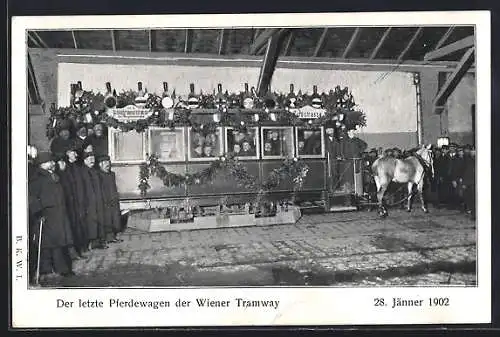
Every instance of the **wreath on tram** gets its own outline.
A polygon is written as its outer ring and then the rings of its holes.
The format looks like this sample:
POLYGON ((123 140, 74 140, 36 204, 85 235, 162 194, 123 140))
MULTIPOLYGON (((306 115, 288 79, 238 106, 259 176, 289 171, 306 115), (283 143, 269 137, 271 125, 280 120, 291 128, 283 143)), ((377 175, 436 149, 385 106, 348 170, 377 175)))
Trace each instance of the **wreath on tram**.
POLYGON ((223 126, 239 129, 264 125, 277 124, 284 126, 298 126, 306 128, 317 128, 321 126, 334 128, 338 136, 352 129, 366 126, 366 115, 358 109, 352 94, 347 87, 342 88, 338 86, 327 94, 324 93, 316 96, 299 93, 294 100, 284 93, 269 93, 265 96, 253 98, 252 109, 243 108, 245 98, 240 93, 226 94, 222 97, 215 94, 200 94, 197 98, 195 106, 190 100, 175 96, 175 91, 169 101, 172 106, 165 107, 165 97, 154 94, 149 94, 139 97, 134 90, 124 91, 118 95, 111 97, 91 91, 83 91, 75 96, 70 106, 56 108, 55 103, 51 106, 49 120, 46 127, 46 135, 50 139, 57 135, 58 126, 66 120, 70 121, 75 128, 79 125, 93 125, 99 123, 126 132, 132 131, 143 132, 151 126, 170 128, 189 126, 193 128, 195 132, 201 132, 206 134, 214 132, 216 128, 223 126), (110 108, 122 108, 132 105, 138 105, 139 98, 142 107, 152 112, 147 118, 131 121, 121 121, 107 113, 110 108), (209 122, 200 122, 192 115, 193 105, 198 109, 213 109, 213 120, 209 122), (317 118, 305 119, 298 116, 296 111, 307 106, 319 109, 325 113, 317 118))

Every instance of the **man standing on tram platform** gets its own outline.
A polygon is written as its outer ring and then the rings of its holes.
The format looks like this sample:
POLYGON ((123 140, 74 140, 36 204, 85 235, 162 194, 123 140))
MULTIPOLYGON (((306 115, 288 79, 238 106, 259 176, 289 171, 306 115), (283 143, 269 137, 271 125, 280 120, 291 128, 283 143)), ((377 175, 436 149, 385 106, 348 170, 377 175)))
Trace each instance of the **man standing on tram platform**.
POLYGON ((353 159, 359 159, 362 153, 366 150, 367 146, 366 142, 355 136, 355 130, 347 130, 347 136, 340 134, 339 137, 335 137, 335 130, 332 128, 326 128, 327 138, 327 149, 330 159, 330 171, 333 179, 333 191, 340 187, 346 192, 351 192, 354 185, 354 163, 353 159))

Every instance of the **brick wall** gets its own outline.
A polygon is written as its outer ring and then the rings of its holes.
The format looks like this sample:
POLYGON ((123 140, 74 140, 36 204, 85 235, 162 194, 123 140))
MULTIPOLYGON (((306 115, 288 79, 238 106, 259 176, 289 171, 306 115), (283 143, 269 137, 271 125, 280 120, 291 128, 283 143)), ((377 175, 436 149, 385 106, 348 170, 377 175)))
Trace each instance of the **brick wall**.
POLYGON ((58 66, 57 55, 54 50, 34 49, 29 49, 29 52, 33 66, 37 83, 42 101, 42 105, 32 105, 28 106, 29 125, 29 143, 35 146, 41 150, 47 150, 49 146, 49 141, 45 135, 46 125, 49 115, 49 110, 51 103, 57 103, 57 68, 58 66))

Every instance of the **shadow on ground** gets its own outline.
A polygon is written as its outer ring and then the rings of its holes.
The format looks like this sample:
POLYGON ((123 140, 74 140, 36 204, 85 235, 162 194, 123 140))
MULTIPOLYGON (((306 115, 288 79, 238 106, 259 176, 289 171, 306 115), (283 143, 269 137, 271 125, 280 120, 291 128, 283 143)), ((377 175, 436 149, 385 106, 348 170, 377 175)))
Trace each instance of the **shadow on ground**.
POLYGON ((220 286, 298 286, 335 286, 342 283, 365 283, 371 280, 381 280, 400 277, 409 277, 437 273, 446 273, 450 275, 447 282, 440 282, 440 284, 450 284, 451 276, 456 273, 463 274, 474 274, 476 269, 476 262, 460 262, 456 263, 444 261, 432 263, 424 263, 407 267, 397 267, 380 270, 365 270, 331 271, 314 268, 294 268, 284 265, 260 266, 253 266, 241 267, 235 270, 200 270, 190 266, 175 264, 164 266, 137 264, 116 264, 108 269, 66 278, 53 279, 41 285, 47 287, 134 287, 138 286, 151 287, 220 286))

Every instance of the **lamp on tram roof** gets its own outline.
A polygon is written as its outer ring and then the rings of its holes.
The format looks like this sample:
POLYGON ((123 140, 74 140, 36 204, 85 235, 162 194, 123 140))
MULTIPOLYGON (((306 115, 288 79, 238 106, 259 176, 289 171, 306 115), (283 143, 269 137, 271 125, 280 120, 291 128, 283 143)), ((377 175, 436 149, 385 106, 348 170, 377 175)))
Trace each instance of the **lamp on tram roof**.
POLYGON ((448 146, 449 144, 449 137, 448 137, 442 136, 444 137, 439 137, 437 140, 437 145, 440 149, 443 146, 448 146))

